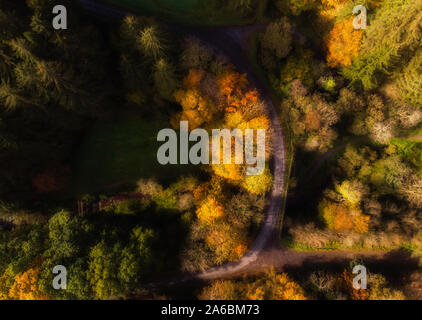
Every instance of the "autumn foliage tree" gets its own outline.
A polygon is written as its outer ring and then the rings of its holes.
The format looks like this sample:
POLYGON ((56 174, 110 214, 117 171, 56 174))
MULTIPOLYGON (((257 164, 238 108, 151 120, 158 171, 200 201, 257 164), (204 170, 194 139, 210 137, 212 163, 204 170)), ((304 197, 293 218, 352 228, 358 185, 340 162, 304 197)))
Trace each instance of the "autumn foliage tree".
MULTIPOLYGON (((236 163, 236 151, 240 151, 244 154, 244 141, 246 129, 263 129, 266 133, 265 162, 270 159, 272 150, 271 145, 271 133, 270 122, 266 114, 265 105, 260 99, 258 91, 250 86, 246 76, 235 71, 234 67, 225 63, 223 58, 212 59, 209 50, 197 41, 191 38, 186 41, 186 48, 182 57, 183 65, 188 66, 181 88, 174 93, 175 100, 183 110, 171 117, 171 125, 177 129, 181 120, 188 121, 190 130, 200 127, 210 132, 215 129, 227 129, 232 133, 236 128, 238 133, 237 137, 230 136, 229 151, 222 134, 220 141, 220 149, 214 147, 214 139, 210 139, 209 148, 211 164, 202 168, 209 174, 209 181, 201 183, 195 187, 192 194, 195 207, 196 219, 190 235, 191 244, 196 243, 196 248, 190 246, 184 253, 186 264, 186 269, 192 270, 192 262, 201 265, 212 263, 220 264, 226 261, 235 261, 242 257, 247 250, 249 242, 248 226, 252 217, 242 218, 233 214, 232 205, 225 196, 228 189, 238 188, 248 193, 262 196, 270 190, 272 185, 272 176, 270 170, 265 170, 263 174, 254 176, 247 175, 247 167, 242 154, 242 163, 236 163), (236 150, 236 141, 242 140, 242 150, 236 150), (213 160, 219 156, 213 152, 220 152, 220 164, 213 160), (230 163, 224 163, 224 154, 230 157, 230 163), (199 54, 196 58, 191 55, 195 52, 199 54)), ((253 146, 255 155, 257 148, 257 140, 255 136, 253 146)))
POLYGON ((225 213, 224 214, 224 209, 220 203, 212 196, 208 196, 206 199, 197 210, 197 216, 200 221, 205 224, 208 224, 213 222, 218 219, 223 217, 225 213))
POLYGON ((205 241, 207 245, 212 251, 216 253, 216 258, 215 260, 218 265, 225 261, 235 261, 241 258, 247 249, 248 241, 247 237, 246 230, 242 230, 224 222, 218 224, 214 224, 209 230, 205 238, 205 241))
POLYGON ((246 176, 245 180, 243 184, 244 188, 251 193, 259 195, 265 195, 271 189, 273 182, 273 178, 269 170, 270 169, 266 169, 263 174, 246 176))
POLYGON ((327 199, 323 199, 319 204, 318 208, 320 216, 326 224, 329 229, 332 229, 338 232, 342 232, 350 230, 354 230, 355 232, 363 234, 368 232, 370 220, 369 216, 362 214, 362 211, 360 209, 352 208, 348 207, 341 203, 336 203, 331 201, 327 199))
POLYGON ((343 289, 349 295, 350 299, 355 300, 368 300, 370 295, 369 290, 362 289, 356 290, 353 286, 353 280, 355 276, 354 276, 350 270, 345 269, 338 279, 340 285, 343 289))
POLYGON ((208 124, 212 121, 213 117, 217 111, 214 102, 208 97, 202 94, 197 88, 197 87, 203 76, 204 72, 198 69, 191 69, 183 82, 184 88, 181 89, 174 92, 174 99, 182 106, 183 110, 182 112, 174 116, 171 120, 173 127, 178 127, 180 121, 188 121, 191 129, 197 128, 204 124, 208 124))
POLYGON ((199 296, 200 299, 212 299, 216 300, 227 299, 231 299, 235 298, 239 300, 306 300, 306 298, 303 290, 296 282, 292 281, 286 273, 277 273, 272 269, 263 274, 251 279, 246 278, 242 280, 231 280, 213 282, 210 286, 206 287, 199 296))
POLYGON ((352 64, 352 60, 357 56, 361 48, 362 44, 362 39, 363 35, 362 31, 354 29, 353 25, 353 21, 354 17, 352 17, 339 23, 334 26, 326 40, 327 44, 327 61, 328 65, 332 67, 343 66, 348 66, 352 64))
POLYGON ((265 276, 252 283, 247 286, 246 293, 246 299, 251 300, 306 300, 303 289, 296 283, 290 279, 288 275, 284 273, 278 274, 273 269, 265 274, 265 276))
POLYGON ((355 276, 350 270, 345 269, 338 279, 341 287, 348 295, 350 299, 355 300, 404 300, 405 298, 404 294, 400 291, 394 289, 390 287, 386 279, 383 275, 374 273, 369 273, 367 281, 367 289, 360 289, 356 290, 353 286, 353 280, 355 276))
POLYGON ((240 106, 241 98, 244 92, 248 86, 248 82, 245 74, 240 74, 234 71, 224 72, 217 80, 217 83, 220 91, 226 98, 226 104, 225 108, 226 112, 235 112, 240 106))

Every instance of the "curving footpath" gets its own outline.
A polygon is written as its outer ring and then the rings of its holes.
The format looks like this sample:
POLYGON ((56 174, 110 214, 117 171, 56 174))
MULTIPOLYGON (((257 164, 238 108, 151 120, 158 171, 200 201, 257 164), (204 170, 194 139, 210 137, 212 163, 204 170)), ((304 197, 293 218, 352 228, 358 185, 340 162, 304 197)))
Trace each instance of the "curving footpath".
POLYGON ((260 94, 261 98, 267 107, 267 111, 271 124, 271 137, 273 149, 272 167, 273 181, 273 186, 269 196, 267 213, 259 233, 248 251, 239 261, 223 265, 194 275, 195 278, 206 280, 210 280, 224 277, 238 273, 257 260, 259 255, 263 252, 264 248, 275 235, 277 231, 277 226, 280 215, 282 202, 285 173, 286 168, 285 161, 286 157, 285 148, 285 144, 278 114, 275 105, 253 69, 248 62, 247 51, 247 39, 250 33, 262 28, 262 26, 233 27, 223 28, 208 28, 191 30, 187 28, 186 32, 191 34, 203 41, 212 46, 215 51, 223 53, 236 67, 239 72, 246 74, 251 85, 257 89, 260 94))

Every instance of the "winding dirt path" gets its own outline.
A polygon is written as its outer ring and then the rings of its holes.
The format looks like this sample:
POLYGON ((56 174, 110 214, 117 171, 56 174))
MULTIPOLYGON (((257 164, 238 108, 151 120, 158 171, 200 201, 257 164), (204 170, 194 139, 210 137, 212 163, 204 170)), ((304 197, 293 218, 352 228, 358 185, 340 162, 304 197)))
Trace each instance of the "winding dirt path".
POLYGON ((273 148, 272 169, 274 184, 268 199, 268 206, 265 220, 257 237, 254 241, 249 250, 238 262, 230 263, 194 275, 195 278, 206 280, 221 278, 241 272, 248 266, 256 261, 270 240, 272 240, 277 231, 277 226, 281 210, 286 165, 286 157, 285 144, 278 114, 275 106, 269 94, 261 83, 253 68, 250 65, 248 59, 247 44, 248 37, 252 32, 266 27, 261 25, 256 26, 213 28, 207 28, 191 30, 187 29, 186 31, 208 44, 212 46, 215 51, 223 53, 236 67, 239 72, 246 74, 251 85, 259 91, 261 98, 267 107, 268 115, 271 123, 272 133, 271 137, 273 148))

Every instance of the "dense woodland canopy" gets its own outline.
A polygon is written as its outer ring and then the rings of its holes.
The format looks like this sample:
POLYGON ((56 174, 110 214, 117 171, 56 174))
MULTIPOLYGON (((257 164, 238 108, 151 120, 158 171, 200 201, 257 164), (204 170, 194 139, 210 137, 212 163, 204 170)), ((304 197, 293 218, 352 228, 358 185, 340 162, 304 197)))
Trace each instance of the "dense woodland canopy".
MULTIPOLYGON (((83 12, 73 1, 62 1, 70 13, 68 30, 54 31, 51 26, 53 0, 8 1, 0 3, 0 299, 104 299, 141 293, 145 283, 170 274, 202 270, 241 258, 256 235, 264 216, 268 193, 273 183, 270 164, 273 148, 269 140, 271 129, 262 97, 225 57, 194 37, 186 37, 151 16, 130 15, 119 21, 107 23, 83 12), (173 176, 147 159, 149 151, 155 160, 157 146, 136 156, 133 147, 145 142, 136 139, 146 133, 148 122, 178 129, 179 122, 188 120, 190 128, 267 129, 266 171, 260 176, 247 176, 245 165, 210 165, 197 170, 174 168, 173 176), (69 277, 68 290, 52 290, 52 267, 60 264, 67 267, 69 277), (82 169, 85 160, 88 168, 105 166, 104 175, 114 173, 110 182, 95 185, 82 169), (128 161, 129 167, 147 166, 147 174, 133 174, 129 182, 120 169, 121 159, 131 157, 145 162, 128 161), (117 148, 96 155, 98 140, 91 140, 94 130, 101 130, 99 136, 110 137, 117 148)), ((253 34, 250 40, 253 56, 276 101, 292 165, 282 243, 295 249, 405 250, 416 256, 422 255, 422 99, 421 2, 417 0, 367 0, 362 3, 354 0, 238 0, 232 1, 210 1, 208 7, 198 7, 198 18, 207 9, 216 20, 266 24, 265 30, 253 34), (354 31, 352 9, 357 3, 368 7, 368 29, 354 31)), ((370 275, 370 291, 364 292, 352 291, 349 267, 334 271, 315 270, 305 275, 270 272, 258 277, 210 283, 197 294, 200 299, 382 299, 420 298, 420 271, 409 275, 407 286, 395 289, 381 271, 370 275)))
POLYGON ((292 12, 288 17, 283 16, 272 22, 258 39, 258 58, 268 73, 268 79, 281 101, 280 115, 287 116, 296 155, 290 187, 291 200, 288 204, 285 228, 287 232, 286 243, 297 248, 408 249, 416 254, 421 252, 421 226, 422 146, 420 136, 422 113, 420 96, 421 34, 421 1, 364 1, 368 10, 368 26, 366 30, 354 30, 352 10, 357 1, 300 1, 275 1, 274 5, 282 12, 292 12), (303 196, 309 200, 306 205, 296 205, 303 196))
MULTIPOLYGON (((72 28, 65 32, 54 31, 50 26, 51 12, 51 1, 28 1, 27 7, 20 2, 2 1, 0 12, 1 35, 0 50, 0 101, 1 145, 0 198, 19 204, 23 193, 29 196, 33 189, 32 180, 41 174, 38 180, 53 180, 52 189, 61 184, 58 180, 66 178, 64 164, 69 157, 72 147, 90 120, 107 107, 105 101, 109 98, 111 82, 103 66, 108 64, 109 58, 100 33, 96 27, 75 16, 70 17, 72 28)), ((40 181, 34 181, 39 190, 45 188, 40 181)), ((69 10, 73 6, 69 2, 69 10)))
POLYGON ((0 291, 2 299, 101 299, 124 296, 129 292, 140 291, 144 283, 162 273, 201 270, 242 257, 260 226, 266 202, 265 195, 272 186, 272 176, 269 168, 260 176, 246 176, 246 165, 215 165, 190 175, 181 175, 170 181, 158 173, 143 177, 135 183, 109 190, 105 187, 82 196, 71 188, 79 167, 74 158, 81 140, 88 136, 92 126, 104 119, 127 118, 139 115, 151 122, 158 121, 177 130, 180 120, 189 120, 190 130, 200 127, 210 130, 217 128, 267 129, 266 161, 271 157, 269 126, 265 108, 256 90, 250 86, 245 75, 238 73, 233 65, 196 39, 174 33, 155 19, 128 15, 119 24, 105 25, 101 22, 91 22, 69 3, 68 9, 73 11, 70 31, 53 31, 50 25, 50 1, 28 1, 27 5, 8 2, 1 6, 2 19, 6 21, 20 16, 29 18, 16 24, 8 23, 1 42, 2 72, 1 77, 2 158, 0 203, 1 235, 0 291), (58 291, 51 289, 52 269, 57 264, 66 265, 69 275, 68 291, 58 291))

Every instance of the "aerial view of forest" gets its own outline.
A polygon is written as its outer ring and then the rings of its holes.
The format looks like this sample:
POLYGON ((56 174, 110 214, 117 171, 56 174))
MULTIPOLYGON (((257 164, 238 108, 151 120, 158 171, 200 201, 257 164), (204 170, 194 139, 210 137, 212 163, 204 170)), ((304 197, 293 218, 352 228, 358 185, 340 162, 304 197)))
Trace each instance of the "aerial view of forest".
POLYGON ((0 4, 0 300, 336 300, 422 300, 422 0, 3 0, 0 4))

